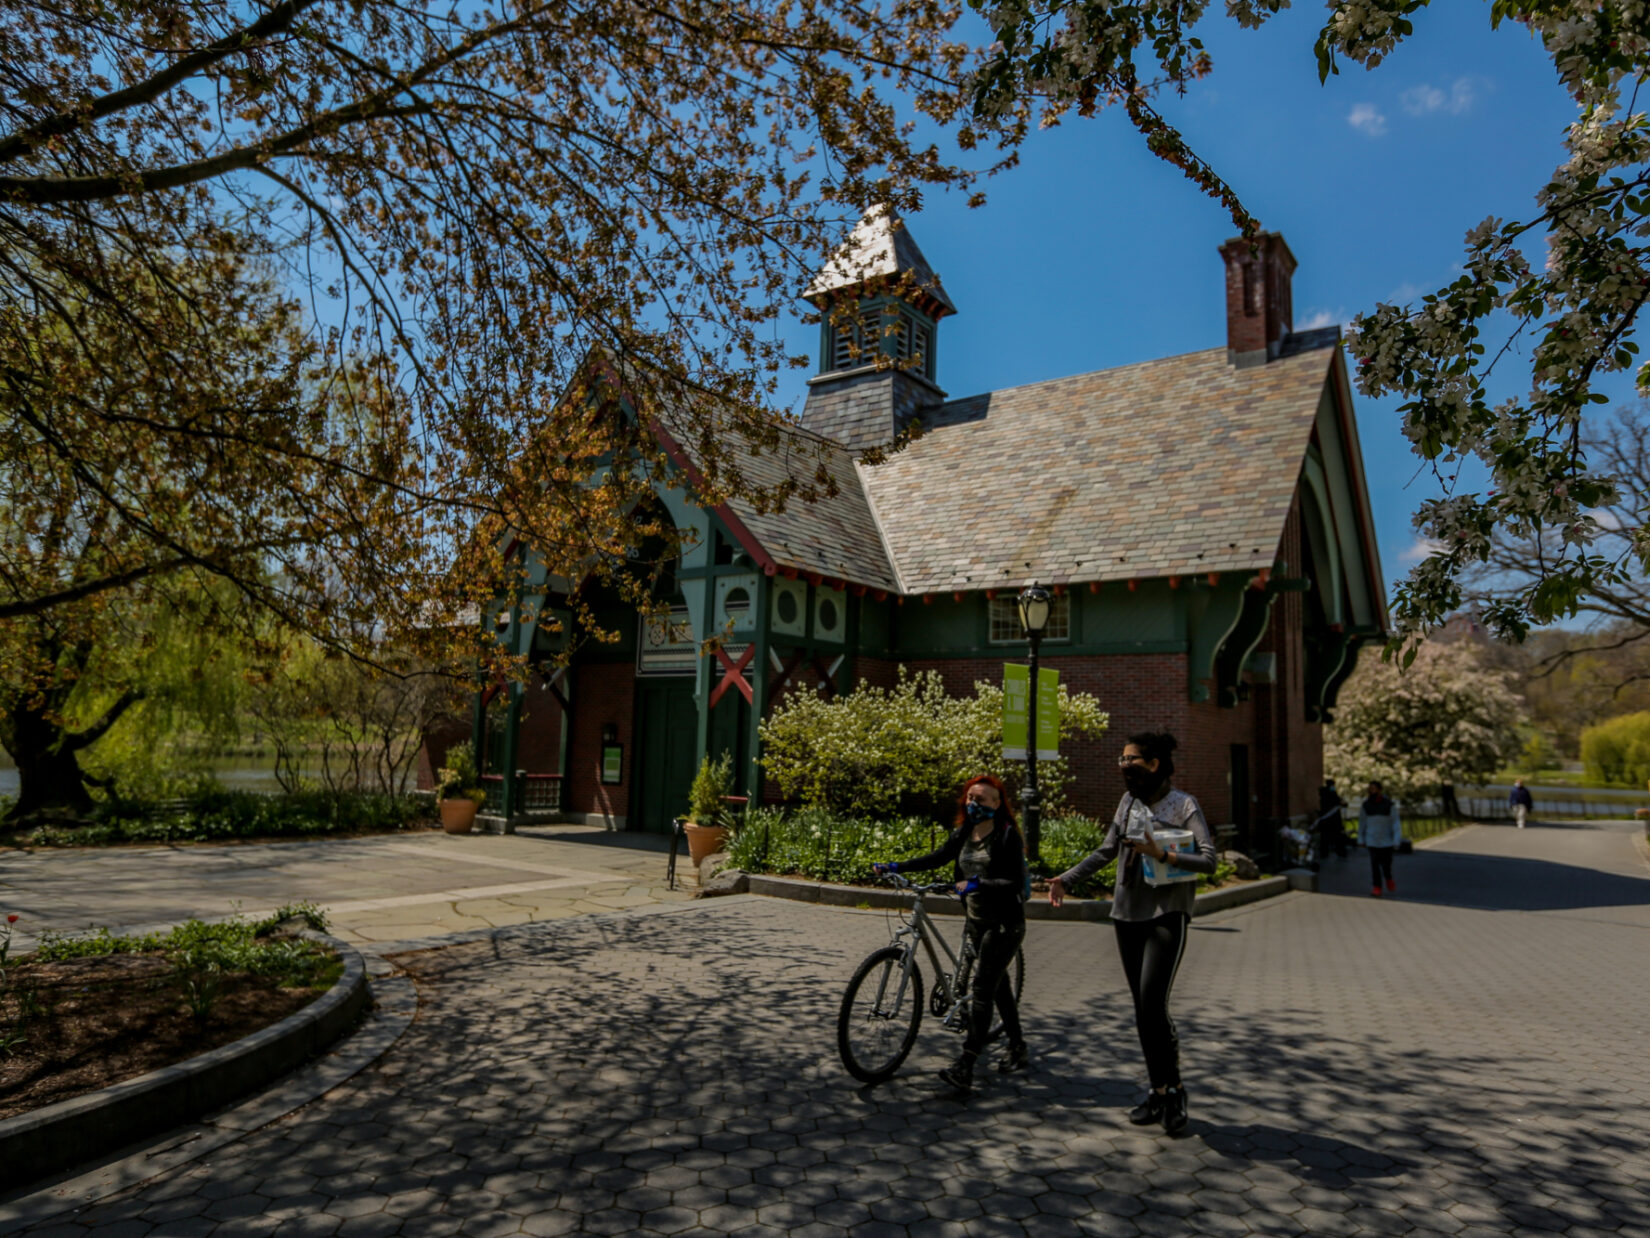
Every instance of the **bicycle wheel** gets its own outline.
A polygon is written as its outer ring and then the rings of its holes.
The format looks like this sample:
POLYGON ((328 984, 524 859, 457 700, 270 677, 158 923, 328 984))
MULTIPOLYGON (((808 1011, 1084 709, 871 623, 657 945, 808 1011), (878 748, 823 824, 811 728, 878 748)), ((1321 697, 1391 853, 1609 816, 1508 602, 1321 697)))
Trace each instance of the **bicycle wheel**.
POLYGON ((910 969, 909 982, 903 985, 906 951, 893 945, 877 950, 863 960, 850 979, 840 1007, 837 1030, 839 1051, 848 1073, 865 1083, 879 1083, 893 1076, 912 1049, 924 1010, 922 974, 914 964, 910 969))

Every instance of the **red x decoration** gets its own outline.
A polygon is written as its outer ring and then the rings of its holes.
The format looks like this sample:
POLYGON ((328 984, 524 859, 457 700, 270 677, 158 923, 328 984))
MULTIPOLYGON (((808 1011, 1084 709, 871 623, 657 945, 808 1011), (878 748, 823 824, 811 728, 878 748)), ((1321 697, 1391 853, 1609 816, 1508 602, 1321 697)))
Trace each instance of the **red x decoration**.
POLYGON ((710 697, 709 705, 713 709, 730 686, 736 687, 748 703, 753 703, 754 695, 752 687, 744 677, 743 672, 753 659, 756 651, 756 645, 753 641, 745 650, 736 663, 731 659, 723 648, 718 646, 715 651, 717 657, 726 669, 726 674, 713 690, 710 697))

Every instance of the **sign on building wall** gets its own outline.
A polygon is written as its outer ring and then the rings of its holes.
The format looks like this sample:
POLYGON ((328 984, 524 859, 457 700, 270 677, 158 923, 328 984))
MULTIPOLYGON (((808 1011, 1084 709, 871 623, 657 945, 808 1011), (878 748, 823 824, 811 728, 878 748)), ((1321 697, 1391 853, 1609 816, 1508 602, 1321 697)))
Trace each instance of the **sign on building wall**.
MULTIPOLYGON (((1013 760, 1026 760, 1028 742, 1030 667, 1018 664, 1004 664, 1004 686, 1003 745, 1005 758, 1013 760)), ((1037 756, 1040 761, 1058 757, 1059 712, 1058 671, 1039 667, 1037 709, 1037 756)))
POLYGON ((640 630, 637 671, 638 675, 682 675, 694 673, 698 651, 687 609, 674 607, 668 616, 640 616, 640 630))

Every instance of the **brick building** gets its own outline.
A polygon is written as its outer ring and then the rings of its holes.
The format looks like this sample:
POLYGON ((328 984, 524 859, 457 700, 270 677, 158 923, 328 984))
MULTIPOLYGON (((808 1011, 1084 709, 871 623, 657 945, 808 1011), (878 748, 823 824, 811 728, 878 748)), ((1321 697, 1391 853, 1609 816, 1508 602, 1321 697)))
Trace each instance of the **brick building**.
MULTIPOLYGON (((785 449, 740 463, 755 482, 776 482, 799 461, 829 469, 839 493, 774 514, 737 502, 701 509, 679 488, 657 493, 689 544, 669 581, 669 622, 613 613, 622 643, 583 651, 553 676, 482 701, 475 727, 491 771, 526 770, 526 781, 508 780, 510 810, 541 808, 622 828, 660 830, 685 809, 687 786, 702 754, 731 751, 746 790, 759 790, 756 720, 787 692, 891 683, 899 665, 939 671, 959 694, 1025 656, 1012 597, 1034 578, 1057 594, 1042 657, 1073 690, 1091 691, 1111 714, 1110 734, 1073 752, 1076 806, 1106 813, 1122 790, 1114 755, 1130 730, 1171 729, 1181 740, 1178 783, 1201 800, 1211 820, 1246 827, 1310 811, 1322 772, 1321 730, 1360 645, 1382 637, 1387 617, 1339 329, 1291 331, 1290 282, 1296 261, 1279 235, 1222 245, 1228 340, 1204 351, 952 400, 941 387, 940 325, 956 310, 901 220, 873 211, 804 295, 823 310, 819 363, 800 422, 784 427, 785 449), (871 463, 864 451, 889 444, 916 421, 915 440, 871 463), (726 637, 715 657, 699 657, 699 641, 716 632, 726 637)), ((662 423, 657 432, 684 471, 693 465, 662 423)))

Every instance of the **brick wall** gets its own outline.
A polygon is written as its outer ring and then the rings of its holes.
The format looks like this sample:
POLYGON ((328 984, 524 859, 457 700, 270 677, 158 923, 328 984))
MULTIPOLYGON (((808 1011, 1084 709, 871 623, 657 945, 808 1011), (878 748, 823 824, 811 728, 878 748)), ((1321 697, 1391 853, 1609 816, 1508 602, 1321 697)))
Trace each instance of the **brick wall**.
POLYGON ((426 728, 417 763, 416 786, 419 790, 434 791, 436 784, 435 771, 443 766, 447 751, 457 743, 470 741, 472 734, 472 725, 469 719, 453 715, 437 720, 426 728))
POLYGON ((636 737, 634 732, 635 674, 630 662, 577 665, 572 669, 573 728, 570 737, 567 777, 563 787, 565 811, 573 813, 602 813, 616 817, 628 816, 630 781, 635 772, 636 737), (601 730, 604 723, 614 723, 626 751, 625 782, 615 787, 600 783, 601 730))

